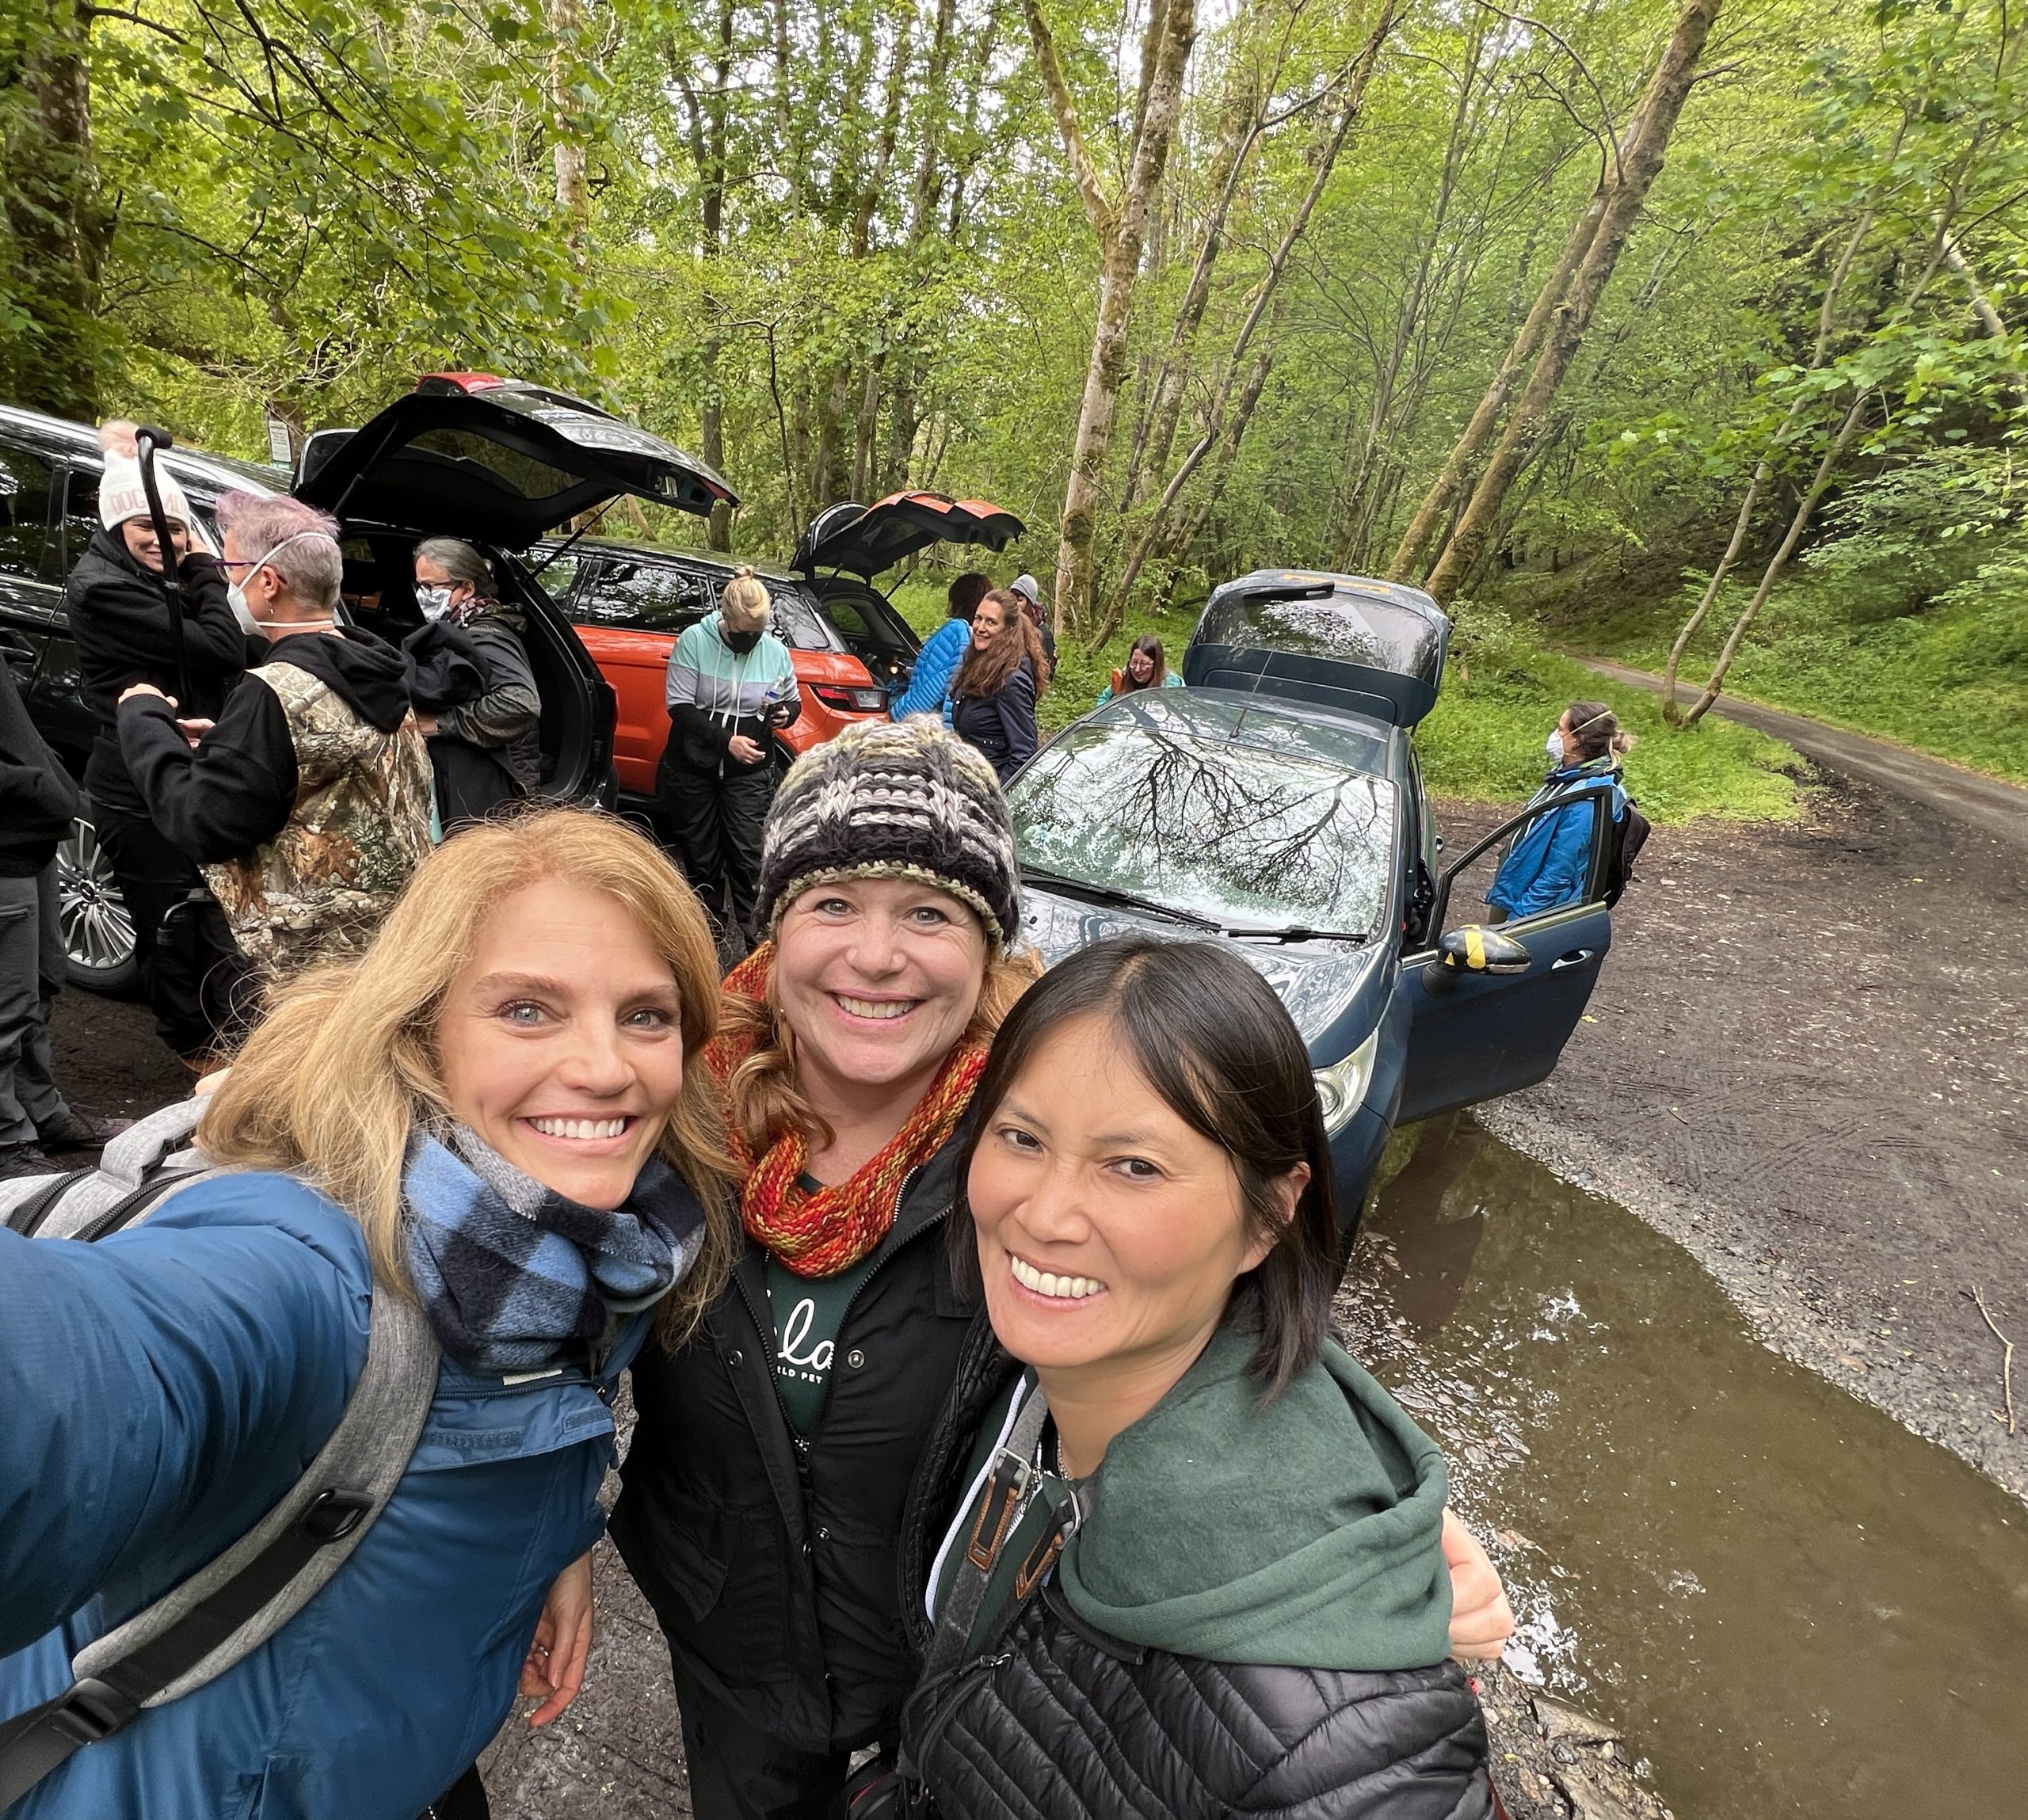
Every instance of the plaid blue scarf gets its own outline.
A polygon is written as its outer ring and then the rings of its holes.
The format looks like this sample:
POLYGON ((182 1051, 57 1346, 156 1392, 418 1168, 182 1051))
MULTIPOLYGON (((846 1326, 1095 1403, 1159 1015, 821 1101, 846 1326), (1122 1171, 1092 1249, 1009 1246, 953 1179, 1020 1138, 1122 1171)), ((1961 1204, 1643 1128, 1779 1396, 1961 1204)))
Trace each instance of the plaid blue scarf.
POLYGON ((407 1260, 415 1288, 442 1350, 458 1364, 477 1373, 506 1374, 553 1366, 568 1345, 602 1340, 613 1317, 645 1309, 660 1299, 692 1266, 703 1242, 703 1211, 691 1190, 660 1156, 650 1156, 625 1205, 613 1212, 587 1209, 546 1188, 507 1163, 466 1127, 452 1126, 447 1143, 417 1131, 410 1145, 402 1183, 408 1218, 407 1260))

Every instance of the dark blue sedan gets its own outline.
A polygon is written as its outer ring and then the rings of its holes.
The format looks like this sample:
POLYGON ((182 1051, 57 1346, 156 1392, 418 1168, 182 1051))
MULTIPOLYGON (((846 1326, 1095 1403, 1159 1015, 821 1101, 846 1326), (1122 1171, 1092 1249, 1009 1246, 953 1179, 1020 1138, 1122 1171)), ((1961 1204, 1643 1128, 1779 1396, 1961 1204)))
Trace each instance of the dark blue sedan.
POLYGON ((1534 804, 1444 866, 1411 737, 1440 687, 1449 622, 1419 591, 1358 577, 1268 570, 1227 584, 1212 596, 1184 657, 1185 688, 1142 691, 1111 701, 1064 730, 1020 772, 1008 790, 1025 883, 1024 934, 1049 958, 1126 931, 1233 943, 1275 988, 1307 1042, 1335 1160, 1347 1243, 1387 1138, 1396 1125, 1516 1091, 1548 1076, 1583 1013, 1611 939, 1603 889, 1609 815, 1599 815, 1592 875, 1579 900, 1498 928, 1462 920, 1480 907, 1451 899, 1462 869, 1542 815, 1584 796, 1534 804))

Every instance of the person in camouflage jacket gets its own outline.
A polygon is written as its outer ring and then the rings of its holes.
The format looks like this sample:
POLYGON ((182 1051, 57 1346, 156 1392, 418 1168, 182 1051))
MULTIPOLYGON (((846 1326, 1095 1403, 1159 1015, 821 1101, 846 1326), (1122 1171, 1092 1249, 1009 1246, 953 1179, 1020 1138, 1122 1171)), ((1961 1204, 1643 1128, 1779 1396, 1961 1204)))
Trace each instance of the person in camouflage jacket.
POLYGON ((342 560, 331 521, 294 501, 235 493, 219 502, 227 570, 253 619, 272 639, 268 661, 250 669, 215 722, 177 722, 174 702, 150 685, 137 685, 120 697, 118 722, 122 754, 156 824, 173 843, 200 863, 246 958, 264 970, 284 970, 362 950, 431 843, 431 763, 409 702, 400 652, 368 633, 334 622, 342 560))

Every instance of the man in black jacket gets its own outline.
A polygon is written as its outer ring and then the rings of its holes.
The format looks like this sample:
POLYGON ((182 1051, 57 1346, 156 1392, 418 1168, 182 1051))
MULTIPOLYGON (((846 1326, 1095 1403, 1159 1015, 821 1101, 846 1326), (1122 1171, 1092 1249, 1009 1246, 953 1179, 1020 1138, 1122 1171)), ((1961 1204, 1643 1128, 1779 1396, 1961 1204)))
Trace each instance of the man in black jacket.
MULTIPOLYGON (((163 561, 142 487, 131 425, 112 423, 100 432, 108 459, 98 493, 101 524, 70 577, 64 600, 78 653, 82 695, 98 728, 84 775, 95 826, 134 927, 137 954, 162 1040, 199 1070, 216 1045, 223 1011, 218 988, 239 969, 230 935, 193 863, 156 828, 121 756, 116 725, 116 699, 128 687, 142 683, 168 694, 177 691, 176 646, 161 580, 163 561)), ((184 661, 190 698, 181 711, 206 719, 216 716, 246 663, 250 640, 229 606, 227 584, 215 558, 195 540, 189 504, 172 474, 162 471, 157 480, 181 586, 184 661)))
POLYGON ((400 651, 360 630, 341 628, 335 619, 342 562, 333 522, 295 501, 230 493, 219 504, 227 572, 250 618, 271 639, 269 661, 248 671, 215 721, 177 718, 176 705, 158 686, 139 682, 120 695, 118 724, 122 756, 155 824, 179 850, 200 864, 242 951, 256 967, 274 972, 361 951, 430 843, 430 760, 410 706, 400 651))
POLYGON ((0 653, 0 1177, 41 1172, 54 1167, 37 1147, 38 1140, 56 1145, 102 1143, 116 1129, 82 1117, 67 1106, 51 1075, 48 1030, 49 1011, 64 977, 65 956, 58 915, 55 853, 77 810, 79 794, 67 773, 30 722, 7 664, 0 653))

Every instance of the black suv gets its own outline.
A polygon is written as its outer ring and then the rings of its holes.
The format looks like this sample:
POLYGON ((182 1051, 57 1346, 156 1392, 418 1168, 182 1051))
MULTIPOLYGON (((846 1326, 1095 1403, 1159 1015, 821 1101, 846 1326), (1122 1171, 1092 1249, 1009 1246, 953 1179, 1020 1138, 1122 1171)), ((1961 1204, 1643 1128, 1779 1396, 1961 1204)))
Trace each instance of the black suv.
MULTIPOLYGON (((732 493, 720 478, 677 449, 585 403, 534 387, 501 386, 479 396, 410 394, 357 430, 321 431, 307 443, 293 488, 282 471, 179 448, 161 456, 205 520, 225 490, 288 491, 340 519, 345 552, 347 610, 356 621, 397 641, 421 623, 411 580, 414 546, 428 535, 452 535, 475 543, 494 561, 502 600, 523 612, 529 660, 541 697, 542 795, 558 801, 612 803, 613 698, 569 623, 518 555, 566 521, 625 493, 701 515, 732 493)), ((63 607, 63 582, 97 524, 97 490, 103 460, 92 428, 0 406, 0 639, 16 649, 15 667, 31 716, 63 761, 79 776, 93 735, 63 607)), ((64 933, 73 980, 102 991, 121 988, 133 980, 132 931, 93 833, 89 802, 59 857, 64 933)))

